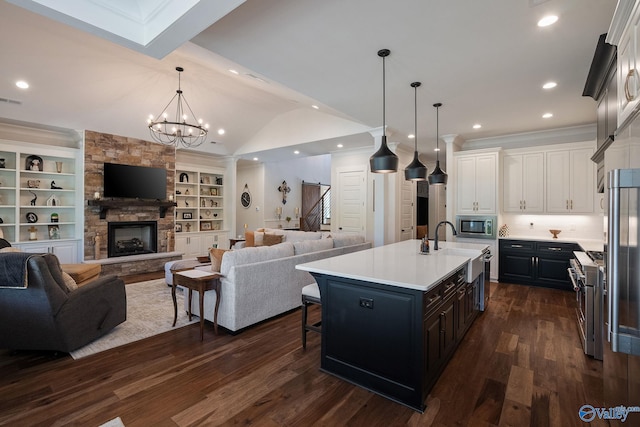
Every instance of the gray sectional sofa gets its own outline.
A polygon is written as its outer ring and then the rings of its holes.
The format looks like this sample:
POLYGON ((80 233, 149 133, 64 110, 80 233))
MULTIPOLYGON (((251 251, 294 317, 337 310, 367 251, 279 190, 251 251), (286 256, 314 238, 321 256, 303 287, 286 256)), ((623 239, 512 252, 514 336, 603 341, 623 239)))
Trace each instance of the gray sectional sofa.
MULTIPOLYGON (((285 241, 273 246, 248 247, 224 253, 219 272, 224 276, 221 280, 221 297, 218 315, 218 324, 232 332, 237 332, 244 328, 301 306, 301 291, 304 286, 315 281, 309 273, 295 269, 295 265, 370 248, 372 243, 365 241, 362 235, 346 233, 331 234, 325 233, 288 232, 283 230, 274 231, 285 235, 285 241)), ((204 302, 204 318, 213 322, 214 307, 217 295, 213 292, 206 292, 204 302)), ((193 292, 192 313, 199 315, 197 292, 193 292)), ((211 266, 202 266, 196 268, 211 272, 211 266)), ((189 300, 185 298, 185 310, 189 300)))

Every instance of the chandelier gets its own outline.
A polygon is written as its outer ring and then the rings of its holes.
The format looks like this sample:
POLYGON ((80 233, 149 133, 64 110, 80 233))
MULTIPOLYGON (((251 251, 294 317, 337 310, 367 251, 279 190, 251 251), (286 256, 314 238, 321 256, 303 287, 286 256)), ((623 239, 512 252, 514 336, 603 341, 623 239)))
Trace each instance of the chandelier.
POLYGON ((147 121, 151 136, 154 141, 168 145, 182 146, 186 148, 199 146, 204 142, 207 136, 209 125, 203 123, 203 119, 198 119, 196 123, 188 123, 189 119, 195 120, 195 116, 184 95, 180 85, 180 74, 185 70, 181 67, 175 67, 178 72, 178 89, 173 97, 159 115, 155 117, 151 114, 147 121), (176 99, 175 111, 175 115, 171 116, 169 111, 174 101, 176 99))

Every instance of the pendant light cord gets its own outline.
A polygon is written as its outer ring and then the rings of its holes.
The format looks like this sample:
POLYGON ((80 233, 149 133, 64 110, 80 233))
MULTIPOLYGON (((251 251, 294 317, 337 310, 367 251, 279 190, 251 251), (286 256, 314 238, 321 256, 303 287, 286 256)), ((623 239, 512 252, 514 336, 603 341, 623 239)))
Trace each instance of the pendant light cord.
POLYGON ((417 137, 418 139, 417 132, 417 89, 418 85, 417 83, 414 87, 414 151, 417 152, 417 137))
POLYGON ((437 158, 437 162, 439 162, 439 117, 439 106, 437 106, 436 109, 437 120, 436 125, 436 141, 437 147, 436 152, 437 158))
POLYGON ((386 56, 382 56, 383 62, 383 136, 386 136, 386 84, 385 61, 386 56))

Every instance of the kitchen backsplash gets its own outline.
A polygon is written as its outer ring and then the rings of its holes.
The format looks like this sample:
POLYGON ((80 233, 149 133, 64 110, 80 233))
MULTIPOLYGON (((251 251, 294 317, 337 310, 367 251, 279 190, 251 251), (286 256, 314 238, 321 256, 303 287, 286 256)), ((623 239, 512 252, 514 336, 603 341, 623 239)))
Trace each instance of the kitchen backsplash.
POLYGON ((602 214, 595 215, 534 215, 504 214, 499 217, 498 229, 506 224, 509 230, 509 236, 545 238, 552 238, 552 234, 548 231, 551 229, 562 230, 558 236, 559 240, 575 238, 584 239, 604 240, 604 223, 602 214))

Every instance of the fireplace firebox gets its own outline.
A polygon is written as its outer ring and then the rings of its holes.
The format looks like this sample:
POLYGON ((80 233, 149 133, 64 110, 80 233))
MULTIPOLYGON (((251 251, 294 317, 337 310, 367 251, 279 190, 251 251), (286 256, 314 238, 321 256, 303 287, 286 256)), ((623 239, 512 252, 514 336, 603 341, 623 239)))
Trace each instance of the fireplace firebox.
POLYGON ((127 221, 125 222, 108 222, 108 257, 115 257, 153 253, 157 252, 157 221, 127 221))

